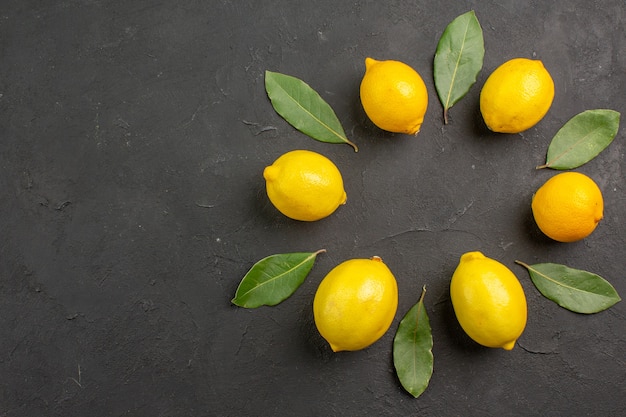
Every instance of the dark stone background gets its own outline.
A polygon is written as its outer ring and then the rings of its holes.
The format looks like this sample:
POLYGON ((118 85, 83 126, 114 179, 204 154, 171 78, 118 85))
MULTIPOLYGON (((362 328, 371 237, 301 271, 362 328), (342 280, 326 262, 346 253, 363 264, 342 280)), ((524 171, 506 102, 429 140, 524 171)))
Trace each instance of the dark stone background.
POLYGON ((560 263, 601 274, 625 297, 626 219, 623 127, 610 147, 578 170, 589 175, 603 188, 606 216, 589 239, 568 245, 550 241, 537 230, 530 213, 530 196, 555 171, 537 170, 556 131, 573 115, 593 107, 626 111, 626 6, 623 0, 525 1, 235 1, 3 0, 0 6, 0 236, 0 416, 547 416, 626 416, 626 305, 623 301, 605 312, 587 316, 568 312, 540 295, 516 261, 560 263), (317 284, 332 267, 347 258, 381 256, 398 278, 400 293, 398 313, 390 331, 370 348, 357 352, 333 354, 313 327, 311 304, 317 284), (449 281, 461 253, 476 249, 506 264, 518 275, 527 295, 530 318, 525 332, 512 352, 480 347, 463 334, 453 314, 448 293, 449 281), (349 202, 329 218, 313 223, 295 222, 280 215, 266 199, 261 169, 283 153, 296 148, 315 150, 333 159, 343 173, 349 202), (535 127, 517 136, 488 133, 477 110, 480 89, 489 73, 504 61, 517 56, 541 59, 555 79, 556 96, 549 114, 535 127), (429 90, 431 104, 418 138, 381 132, 366 119, 357 95, 366 57, 403 60, 421 73, 429 90), (451 111, 450 125, 444 125, 432 78, 432 60, 438 39, 451 19, 474 8, 485 32, 485 65, 474 88, 451 111), (274 112, 264 90, 264 71, 270 69, 303 78, 332 105, 359 153, 347 146, 318 143, 295 130, 274 112), (279 307, 245 310, 229 304, 239 281, 254 262, 269 254, 325 248, 303 286, 279 307), (416 400, 403 391, 395 375, 391 357, 393 334, 402 315, 416 302, 423 285, 434 338, 435 371, 426 392, 416 400))

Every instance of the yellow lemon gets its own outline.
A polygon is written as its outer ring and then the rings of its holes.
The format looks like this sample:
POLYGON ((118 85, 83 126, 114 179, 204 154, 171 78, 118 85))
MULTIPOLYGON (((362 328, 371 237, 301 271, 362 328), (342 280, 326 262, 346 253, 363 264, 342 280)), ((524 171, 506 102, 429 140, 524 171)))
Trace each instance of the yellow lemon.
POLYGON ((506 62, 493 71, 486 81, 481 91, 480 98, 480 109, 484 120, 489 129, 495 132, 508 133, 519 133, 536 125, 545 115, 551 106, 554 96, 554 82, 541 61, 522 58, 516 58, 506 62))
POLYGON ((481 252, 475 251, 463 254, 451 280, 450 289, 451 299, 456 316, 462 328, 476 342, 484 346, 511 350, 524 330, 527 319, 527 307, 525 295, 522 286, 514 274, 506 266, 495 260, 485 257, 481 252))
POLYGON ((378 61, 368 57, 365 61, 366 70, 360 86, 360 96, 363 107, 367 115, 374 124, 384 130, 391 132, 410 134, 414 135, 418 133, 423 122, 428 103, 428 95, 426 87, 422 78, 415 70, 406 64, 395 60, 378 61))
POLYGON ((267 195, 272 203, 281 213, 295 220, 308 221, 315 221, 331 215, 340 205, 345 203, 347 198, 340 171, 330 159, 318 153, 306 150, 296 150, 285 153, 281 156, 271 165, 264 169, 263 174, 266 184, 267 195))
POLYGON ((602 194, 596 183, 586 175, 576 172, 564 172, 554 176, 544 183, 533 196, 531 207, 535 221, 542 232, 549 237, 560 242, 572 242, 583 239, 591 234, 603 217, 603 210, 604 206, 602 194))
POLYGON ((352 259, 335 266, 321 282, 315 294, 313 305, 314 319, 318 330, 334 351, 354 351, 368 347, 385 334, 394 319, 398 302, 398 290, 396 280, 392 273, 379 257, 368 259, 352 259))

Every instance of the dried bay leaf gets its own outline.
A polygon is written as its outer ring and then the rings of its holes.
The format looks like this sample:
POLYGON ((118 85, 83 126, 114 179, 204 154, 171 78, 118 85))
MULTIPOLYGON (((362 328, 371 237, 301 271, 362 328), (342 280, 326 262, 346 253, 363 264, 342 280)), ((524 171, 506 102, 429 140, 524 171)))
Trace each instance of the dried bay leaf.
POLYGON ((322 249, 315 252, 288 253, 272 255, 262 259, 253 265, 241 281, 231 302, 238 306, 248 308, 256 308, 264 305, 273 306, 278 304, 291 296, 304 281, 311 269, 318 254, 326 251, 322 249))
POLYGON ((617 134, 619 127, 620 113, 613 110, 601 109, 583 111, 572 118, 559 130, 550 143, 545 164, 537 167, 537 169, 548 168, 562 170, 576 168, 588 162, 595 157, 611 143, 617 134))
POLYGON ((348 144, 358 151, 357 146, 348 139, 339 120, 330 105, 322 99, 320 95, 307 84, 298 78, 276 72, 265 71, 265 89, 276 112, 299 131, 319 141, 329 143, 344 143, 348 144))
POLYGON ((393 342, 393 360, 397 375, 404 389, 416 398, 426 390, 433 372, 433 356, 432 352, 433 342, 429 319, 424 304, 426 290, 424 286, 420 299, 406 314, 400 323, 393 342))
POLYGON ((603 278, 593 273, 568 267, 564 265, 549 263, 543 263, 532 265, 528 265, 520 261, 514 261, 527 269, 532 280, 537 289, 547 298, 553 301, 562 307, 577 313, 590 314, 605 310, 621 300, 613 286, 603 278))
POLYGON ((473 10, 456 17, 445 29, 438 43, 433 64, 435 86, 440 100, 444 109, 444 123, 448 124, 448 110, 467 93, 476 80, 478 74, 482 68, 484 55, 484 42, 482 29, 473 10))

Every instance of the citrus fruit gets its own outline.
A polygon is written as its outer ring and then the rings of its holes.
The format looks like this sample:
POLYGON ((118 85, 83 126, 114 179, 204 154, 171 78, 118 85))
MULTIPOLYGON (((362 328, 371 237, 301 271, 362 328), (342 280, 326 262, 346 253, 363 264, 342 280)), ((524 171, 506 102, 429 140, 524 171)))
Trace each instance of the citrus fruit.
POLYGON ((263 174, 266 184, 267 195, 272 203, 281 213, 295 220, 308 221, 315 221, 331 215, 340 205, 345 203, 347 198, 340 171, 330 159, 316 152, 305 150, 294 150, 284 154, 264 169, 263 174))
POLYGON ((423 122, 428 103, 428 93, 423 80, 415 70, 406 64, 395 60, 378 61, 368 57, 365 61, 366 70, 360 86, 360 96, 363 108, 371 121, 381 129, 391 132, 410 134, 414 135, 418 133, 423 122))
POLYGON ((552 103, 554 96, 554 82, 541 61, 522 58, 515 58, 506 62, 494 70, 487 79, 480 93, 480 110, 487 127, 494 132, 509 133, 518 133, 528 129, 537 124, 547 113, 552 103))
POLYGON ((463 330, 475 341, 484 346, 511 350, 524 330, 527 319, 527 307, 525 295, 522 286, 511 270, 501 263, 485 256, 480 252, 474 251, 463 254, 451 280, 450 289, 451 299, 456 316, 463 330))
POLYGON ((531 207, 536 224, 543 233, 554 240, 562 242, 572 242, 583 239, 591 234, 603 217, 603 199, 601 191, 595 182, 586 175, 576 172, 564 172, 554 176, 544 183, 536 192, 533 197, 531 207))
POLYGON ((398 301, 398 290, 396 280, 392 273, 378 256, 370 259, 353 259, 345 261, 333 268, 321 282, 315 294, 313 305, 314 318, 317 329, 334 352, 359 350, 369 346, 383 336, 390 326, 396 313, 398 301))

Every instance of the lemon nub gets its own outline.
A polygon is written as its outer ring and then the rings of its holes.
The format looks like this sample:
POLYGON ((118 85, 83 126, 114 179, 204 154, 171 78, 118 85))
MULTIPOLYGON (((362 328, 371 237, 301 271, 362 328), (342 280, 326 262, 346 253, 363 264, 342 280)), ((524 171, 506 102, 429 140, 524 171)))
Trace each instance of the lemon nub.
POLYGON ((263 172, 263 176, 265 180, 269 181, 273 181, 274 180, 278 177, 279 173, 279 168, 276 167, 272 165, 270 165, 265 168, 263 172))
POLYGON ((461 262, 464 262, 477 259, 485 259, 485 255, 478 251, 471 251, 473 252, 468 252, 463 254, 461 257, 461 262))
POLYGON ((368 57, 365 59, 365 63, 366 71, 371 68, 374 64, 380 62, 370 57, 368 57))
POLYGON ((504 344, 502 347, 505 350, 509 350, 509 351, 513 349, 515 345, 516 341, 517 340, 514 340, 504 344))

